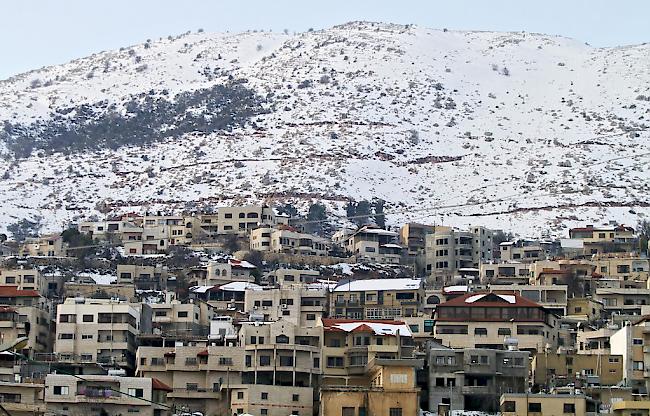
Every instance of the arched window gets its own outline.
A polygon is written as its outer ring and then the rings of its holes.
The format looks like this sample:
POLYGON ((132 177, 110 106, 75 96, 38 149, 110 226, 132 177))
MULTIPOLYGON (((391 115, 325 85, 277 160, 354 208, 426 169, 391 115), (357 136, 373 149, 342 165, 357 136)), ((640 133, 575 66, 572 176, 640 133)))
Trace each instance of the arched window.
POLYGON ((439 304, 440 302, 439 296, 433 295, 427 298, 427 304, 439 304))
POLYGON ((240 213, 239 216, 239 218, 245 218, 245 213, 240 213))
POLYGON ((247 218, 257 218, 259 217, 257 213, 253 212, 247 214, 247 218))
POLYGON ((226 268, 225 270, 224 268, 221 272, 222 277, 223 276, 226 276, 227 274, 226 268))
POLYGON ((276 338, 276 343, 279 344, 288 344, 289 342, 289 337, 283 334, 282 335, 278 335, 276 338))

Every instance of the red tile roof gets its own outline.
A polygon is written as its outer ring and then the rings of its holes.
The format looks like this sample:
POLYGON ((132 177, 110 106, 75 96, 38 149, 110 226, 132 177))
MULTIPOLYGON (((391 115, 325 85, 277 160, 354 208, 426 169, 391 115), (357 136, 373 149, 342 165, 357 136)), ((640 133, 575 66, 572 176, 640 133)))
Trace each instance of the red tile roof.
POLYGON ((197 356, 209 356, 209 353, 207 349, 205 350, 203 350, 198 353, 197 352, 197 356))
POLYGON ((163 390, 168 392, 172 392, 173 390, 171 387, 162 382, 156 378, 152 378, 152 389, 157 390, 163 390))
POLYGON ((38 297, 41 295, 37 291, 33 290, 19 290, 17 286, 0 286, 0 297, 38 297))

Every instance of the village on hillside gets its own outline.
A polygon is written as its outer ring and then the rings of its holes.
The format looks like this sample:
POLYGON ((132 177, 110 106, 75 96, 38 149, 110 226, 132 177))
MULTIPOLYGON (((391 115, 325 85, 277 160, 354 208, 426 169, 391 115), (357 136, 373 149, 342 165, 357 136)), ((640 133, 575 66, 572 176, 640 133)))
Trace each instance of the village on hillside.
POLYGON ((460 411, 507 415, 577 414, 647 415, 650 410, 650 261, 648 257, 649 224, 584 224, 559 238, 529 239, 477 225, 462 229, 442 225, 411 223, 388 227, 381 206, 371 211, 349 204, 347 227, 337 228, 323 217, 324 207, 314 204, 305 218, 289 206, 256 205, 217 207, 204 214, 127 214, 71 224, 61 233, 40 235, 28 220, 10 225, 0 244, 0 410, 9 415, 288 416, 418 416, 424 414, 453 415, 460 411))

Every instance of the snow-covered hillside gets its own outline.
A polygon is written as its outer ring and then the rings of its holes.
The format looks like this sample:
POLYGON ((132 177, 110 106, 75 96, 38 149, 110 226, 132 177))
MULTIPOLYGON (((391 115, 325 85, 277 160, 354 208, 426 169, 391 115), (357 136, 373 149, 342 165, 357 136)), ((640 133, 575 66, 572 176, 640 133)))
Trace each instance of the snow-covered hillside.
POLYGON ((249 124, 210 133, 189 133, 141 146, 81 151, 66 155, 36 149, 29 158, 10 158, 11 147, 4 147, 5 159, 0 162, 0 222, 2 228, 18 219, 41 216, 52 231, 101 211, 181 210, 197 204, 226 205, 248 201, 291 202, 304 207, 319 199, 340 216, 346 200, 385 198, 389 223, 416 221, 456 225, 479 224, 534 236, 547 231, 557 235, 575 223, 599 223, 613 219, 631 225, 650 213, 650 172, 650 44, 600 50, 567 38, 527 33, 462 32, 377 23, 353 22, 326 30, 297 34, 260 33, 222 34, 193 33, 153 41, 22 74, 0 83, 0 121, 25 126, 54 117, 59 109, 77 109, 58 118, 72 117, 83 103, 101 111, 111 106, 116 113, 128 114, 128 103, 143 96, 168 97, 238 80, 270 103, 269 113, 255 115, 249 124))

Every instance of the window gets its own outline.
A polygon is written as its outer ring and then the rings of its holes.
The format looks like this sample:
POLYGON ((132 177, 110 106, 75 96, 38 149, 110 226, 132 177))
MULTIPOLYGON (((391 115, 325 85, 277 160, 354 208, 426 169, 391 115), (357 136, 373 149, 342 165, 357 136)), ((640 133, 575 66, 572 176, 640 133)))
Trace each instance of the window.
POLYGON ((353 407, 342 407, 342 416, 355 416, 355 408, 353 407))
POLYGON ((641 339, 635 339, 637 338, 633 339, 633 345, 643 345, 643 340, 641 339))
POLYGON ((485 328, 475 328, 474 333, 474 335, 483 336, 487 336, 487 329, 485 328))
POLYGON ((514 365, 517 366, 523 366, 524 364, 524 359, 520 357, 516 357, 514 360, 514 365))
POLYGON ((260 409, 260 414, 263 416, 269 415, 268 414, 268 409, 260 409))
POLYGON ((315 320, 316 319, 316 315, 314 314, 307 314, 306 316, 306 320, 311 321, 315 320))
POLYGON ((158 317, 165 317, 167 314, 167 312, 165 311, 155 311, 155 316, 158 317))
POLYGON ((260 366, 269 366, 271 363, 271 356, 267 355, 260 355, 259 358, 259 362, 260 366))
POLYGON ((276 338, 276 343, 279 344, 288 344, 289 342, 289 337, 285 335, 281 334, 283 335, 278 335, 276 338))
POLYGON ((389 412, 389 416, 402 416, 402 408, 390 408, 389 412))
POLYGON ((268 392, 262 392, 261 395, 261 400, 268 400, 268 392))
POLYGON ((299 400, 299 394, 293 394, 292 397, 292 401, 294 402, 298 402, 299 400))
MULTIPOLYGON (((93 357, 92 354, 81 354, 80 358, 82 362, 89 362, 93 361, 93 357)), ((141 363, 144 364, 146 363, 141 363)))
POLYGON ((516 412, 516 402, 514 401, 504 401, 502 408, 502 411, 505 412, 516 412))
POLYGON ((480 355, 480 360, 481 364, 488 364, 488 356, 482 355, 481 357, 480 355))
POLYGON ((232 217, 232 213, 227 213, 223 216, 227 219, 232 219, 233 215, 232 217))
POLYGON ((563 413, 567 414, 575 414, 575 404, 573 403, 564 403, 563 406, 563 413))
POLYGON ((280 361, 280 366, 284 366, 289 367, 293 366, 294 363, 293 358, 292 356, 281 356, 279 357, 280 361))
POLYGON ((642 361, 634 361, 633 364, 633 368, 634 370, 638 370, 642 371, 644 368, 644 362, 642 361))
POLYGON ((93 335, 91 334, 82 334, 81 339, 84 340, 93 339, 93 335))
POLYGON ((70 340, 74 339, 74 334, 70 333, 62 333, 59 335, 59 339, 64 340, 70 340))
POLYGON ((188 312, 186 311, 179 311, 178 314, 178 318, 187 318, 188 316, 188 312))
POLYGON ((533 402, 529 402, 528 405, 528 411, 531 412, 541 412, 542 410, 542 408, 541 403, 533 402))
POLYGON ((245 363, 246 367, 251 367, 252 365, 252 356, 250 355, 246 355, 245 359, 245 363))
POLYGON ((237 399, 244 399, 244 392, 240 391, 238 392, 237 393, 237 399))
POLYGON ((198 389, 198 384, 196 383, 186 383, 186 390, 191 391, 197 391, 198 389))
POLYGON ((499 328, 498 331, 498 335, 501 336, 510 336, 511 334, 511 329, 509 328, 499 328))
POLYGON ((185 365, 197 365, 197 358, 195 357, 187 357, 185 361, 185 365))
POLYGON ((410 328, 412 333, 419 333, 419 325, 415 324, 409 325, 410 328))
POLYGON ((94 320, 94 316, 92 315, 83 315, 83 319, 82 317, 83 322, 93 322, 94 320))
POLYGON ((342 367, 343 367, 343 357, 335 357, 329 356, 331 357, 327 357, 327 367, 331 368, 342 367))
POLYGON ((53 389, 53 394, 56 395, 68 395, 69 393, 69 387, 67 386, 54 386, 53 389))
POLYGON ((233 361, 232 358, 228 357, 219 357, 219 362, 218 360, 219 365, 233 365, 233 361))
POLYGON ((142 388, 129 388, 128 391, 128 395, 134 397, 141 398, 144 396, 144 392, 142 388))

